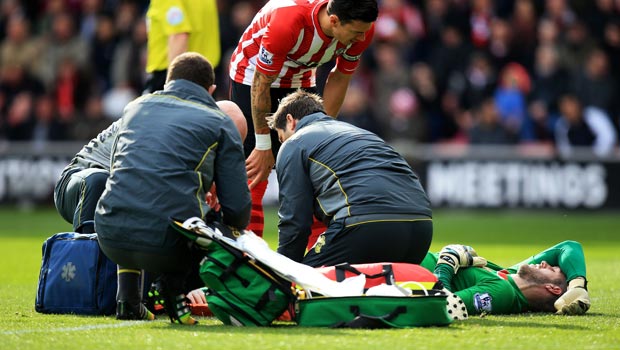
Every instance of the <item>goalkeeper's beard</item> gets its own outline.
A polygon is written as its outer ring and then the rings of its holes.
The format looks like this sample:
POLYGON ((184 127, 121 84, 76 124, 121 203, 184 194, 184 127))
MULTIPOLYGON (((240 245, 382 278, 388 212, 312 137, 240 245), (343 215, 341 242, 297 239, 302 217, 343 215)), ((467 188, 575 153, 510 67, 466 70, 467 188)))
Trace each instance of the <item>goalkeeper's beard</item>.
POLYGON ((561 285, 562 281, 541 274, 539 270, 528 265, 526 264, 520 266, 516 274, 525 281, 533 285, 541 285, 549 283, 557 285, 561 285))
MULTIPOLYGON (((529 287, 541 286, 547 284, 562 285, 566 283, 541 274, 539 270, 526 264, 519 267, 517 274, 529 287)), ((543 311, 544 312, 554 312, 555 310, 553 303, 560 297, 547 292, 546 294, 535 298, 528 298, 529 310, 537 312, 543 311)))

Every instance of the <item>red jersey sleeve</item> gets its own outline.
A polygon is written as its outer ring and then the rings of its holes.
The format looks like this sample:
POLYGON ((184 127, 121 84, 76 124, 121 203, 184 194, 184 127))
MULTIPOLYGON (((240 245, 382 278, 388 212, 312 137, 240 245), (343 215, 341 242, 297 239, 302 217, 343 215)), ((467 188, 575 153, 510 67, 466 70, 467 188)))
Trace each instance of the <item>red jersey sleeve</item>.
POLYGON ((271 14, 261 41, 256 65, 259 72, 268 75, 274 75, 280 72, 287 58, 288 53, 296 43, 299 35, 304 29, 304 19, 294 7, 284 7, 276 10, 271 14))
POLYGON ((365 41, 357 42, 352 45, 341 55, 337 56, 336 63, 336 68, 341 72, 345 74, 353 74, 359 64, 361 56, 365 49, 369 47, 372 42, 374 35, 375 28, 373 23, 370 29, 366 32, 365 41))

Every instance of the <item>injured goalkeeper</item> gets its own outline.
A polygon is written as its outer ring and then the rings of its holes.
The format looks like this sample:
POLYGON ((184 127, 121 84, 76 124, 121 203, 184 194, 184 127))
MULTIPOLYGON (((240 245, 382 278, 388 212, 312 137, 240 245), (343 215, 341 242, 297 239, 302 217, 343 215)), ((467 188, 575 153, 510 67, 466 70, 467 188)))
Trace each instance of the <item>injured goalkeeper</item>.
POLYGON ((587 289, 585 258, 581 244, 574 241, 564 241, 508 268, 504 268, 478 256, 472 247, 454 244, 446 246, 438 253, 428 253, 420 265, 434 272, 447 289, 460 297, 465 304, 469 315, 500 314, 514 314, 528 312, 551 312, 568 315, 582 315, 590 308, 590 301, 587 289))

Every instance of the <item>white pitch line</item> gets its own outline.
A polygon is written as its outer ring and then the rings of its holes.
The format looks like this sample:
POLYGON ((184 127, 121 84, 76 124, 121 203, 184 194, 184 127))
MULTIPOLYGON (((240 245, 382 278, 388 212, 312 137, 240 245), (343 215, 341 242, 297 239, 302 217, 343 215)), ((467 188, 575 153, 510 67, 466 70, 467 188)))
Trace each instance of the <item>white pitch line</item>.
POLYGON ((117 328, 133 326, 140 325, 147 321, 126 321, 118 323, 112 324, 107 324, 89 325, 77 327, 65 327, 61 328, 41 329, 30 329, 10 331, 4 331, 0 332, 0 334, 7 335, 15 335, 31 333, 46 332, 44 333, 53 332, 68 332, 90 330, 96 329, 117 328))

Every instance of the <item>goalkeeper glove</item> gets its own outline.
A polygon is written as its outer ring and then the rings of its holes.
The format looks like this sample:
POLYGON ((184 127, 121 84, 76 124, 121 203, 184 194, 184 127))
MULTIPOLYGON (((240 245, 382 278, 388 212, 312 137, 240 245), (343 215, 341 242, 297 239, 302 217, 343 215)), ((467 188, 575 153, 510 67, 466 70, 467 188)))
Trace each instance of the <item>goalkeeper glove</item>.
POLYGON ((453 320, 464 320, 468 318, 468 314, 466 306, 461 298, 444 287, 440 292, 434 295, 447 295, 447 301, 446 305, 448 314, 453 320))
POLYGON ((581 315, 588 311, 590 307, 590 300, 588 292, 586 288, 586 280, 581 276, 570 281, 566 292, 555 301, 554 305, 557 311, 556 314, 575 315, 581 315))
POLYGON ((476 252, 471 246, 453 244, 443 247, 441 251, 440 251, 437 264, 446 264, 452 267, 456 275, 459 268, 462 267, 476 266, 478 267, 485 266, 487 262, 485 258, 478 256, 476 252))

